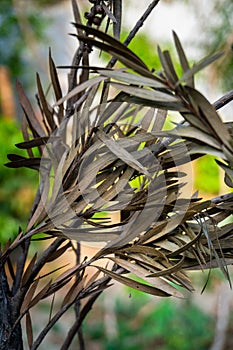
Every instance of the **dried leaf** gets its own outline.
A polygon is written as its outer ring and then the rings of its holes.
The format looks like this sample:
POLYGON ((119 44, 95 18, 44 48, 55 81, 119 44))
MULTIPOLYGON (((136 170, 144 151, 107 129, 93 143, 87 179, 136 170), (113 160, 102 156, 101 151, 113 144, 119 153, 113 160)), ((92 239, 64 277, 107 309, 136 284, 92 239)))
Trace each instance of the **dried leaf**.
POLYGON ((71 247, 71 242, 67 242, 64 246, 60 248, 50 255, 48 259, 47 258, 47 262, 50 262, 55 260, 61 256, 66 252, 69 247, 71 247))
POLYGON ((233 187, 233 169, 232 169, 228 166, 221 162, 217 160, 216 159, 217 164, 225 171, 225 180, 224 180, 227 186, 232 187, 233 187))
POLYGON ((29 349, 31 349, 33 342, 33 333, 32 322, 31 317, 29 312, 27 312, 26 315, 26 330, 27 338, 29 349))
POLYGON ((145 68, 144 69, 148 70, 148 69, 144 62, 133 52, 119 41, 101 31, 94 29, 93 27, 80 25, 76 23, 72 24, 77 28, 83 29, 87 34, 93 35, 98 38, 102 40, 103 40, 103 42, 99 42, 89 37, 77 37, 81 40, 85 40, 86 39, 95 45, 95 46, 100 45, 100 49, 102 44, 104 47, 108 48, 116 53, 120 53, 123 57, 125 56, 129 58, 127 59, 137 62, 137 66, 138 65, 145 68), (105 42, 109 45, 105 45, 104 43, 105 42))
POLYGON ((214 136, 219 138, 222 142, 225 145, 231 149, 231 143, 230 145, 231 138, 228 130, 224 123, 223 123, 215 109, 205 97, 200 93, 196 90, 192 88, 187 86, 186 89, 188 92, 192 97, 199 107, 202 112, 203 116, 208 124, 212 131, 214 136))
MULTIPOLYGON (((51 79, 53 88, 55 93, 56 101, 60 101, 62 98, 62 92, 58 77, 55 65, 51 55, 51 49, 49 52, 49 66, 51 79)), ((58 115, 58 119, 61 123, 63 117, 64 109, 62 103, 59 103, 59 110, 58 115)))
POLYGON ((28 308, 32 308, 35 305, 42 299, 44 298, 50 287, 52 283, 52 280, 50 280, 40 291, 31 301, 28 306, 28 308))
POLYGON ((171 295, 163 291, 147 284, 144 284, 142 283, 129 278, 116 273, 108 270, 104 268, 97 266, 96 266, 99 270, 103 272, 115 280, 127 286, 155 296, 158 296, 167 297, 171 295))
MULTIPOLYGON (((191 69, 190 68, 190 67, 184 51, 180 41, 176 33, 173 30, 173 35, 175 43, 176 48, 179 58, 183 73, 184 74, 191 69)), ((185 80, 186 85, 190 86, 194 88, 194 77, 195 76, 191 75, 185 80)))
POLYGON ((90 87, 92 87, 97 84, 106 79, 105 77, 98 77, 91 79, 87 81, 86 81, 80 85, 77 86, 68 93, 68 94, 61 98, 57 100, 57 102, 53 105, 56 106, 57 106, 68 100, 84 90, 90 87))
POLYGON ((37 254, 36 252, 28 265, 27 269, 26 270, 23 275, 21 283, 21 287, 25 286, 30 278, 31 274, 37 259, 37 254))
POLYGON ((127 67, 144 76, 148 77, 153 78, 154 76, 149 70, 147 67, 137 56, 134 55, 133 56, 131 50, 130 53, 127 51, 125 46, 123 46, 124 50, 122 50, 122 46, 120 49, 116 46, 109 45, 91 38, 83 36, 83 37, 78 36, 78 39, 84 42, 94 46, 108 53, 124 64, 127 67))
POLYGON ((51 107, 49 106, 44 94, 44 93, 40 79, 38 72, 37 74, 37 84, 38 92, 42 108, 44 115, 46 118, 47 123, 49 127, 50 127, 52 131, 56 128, 56 125, 53 118, 53 111, 51 107))
POLYGON ((158 277, 151 277, 153 276, 148 277, 149 271, 135 263, 125 260, 117 258, 111 258, 112 260, 120 266, 132 273, 141 278, 155 287, 155 288, 160 290, 169 295, 181 298, 183 298, 183 294, 181 293, 167 282, 165 280, 158 277))
MULTIPOLYGON (((164 97, 164 101, 160 100, 161 96, 160 94, 160 99, 157 94, 158 99, 155 100, 151 99, 152 96, 150 95, 150 99, 141 98, 137 96, 125 94, 120 96, 122 102, 126 102, 132 104, 136 104, 144 106, 152 107, 160 109, 163 109, 167 111, 170 110, 178 111, 183 113, 187 112, 187 108, 180 102, 179 101, 175 102, 166 101, 164 97)), ((167 95, 169 100, 170 96, 168 95, 167 95)))
MULTIPOLYGON (((72 0, 72 6, 74 17, 75 22, 81 24, 82 24, 80 11, 79 10, 78 4, 76 0, 72 0)), ((78 28, 77 29, 77 33, 80 35, 84 34, 83 33, 83 31, 78 28)))
POLYGON ((219 143, 214 137, 203 132, 194 127, 189 126, 185 126, 183 127, 178 127, 172 130, 164 131, 160 133, 156 134, 159 136, 170 136, 174 135, 175 140, 176 139, 180 137, 188 139, 193 139, 197 142, 203 143, 208 145, 217 149, 221 149, 221 147, 219 143))
POLYGON ((224 53, 218 53, 204 58, 199 62, 197 64, 193 65, 193 67, 185 72, 179 80, 179 82, 186 82, 190 79, 198 72, 206 67, 212 63, 216 60, 220 58, 223 54, 224 53))
POLYGON ((23 109, 29 125, 30 125, 33 131, 34 132, 40 137, 46 136, 44 131, 41 125, 34 112, 30 102, 26 96, 23 89, 22 85, 17 80, 16 85, 19 97, 20 102, 23 109))
POLYGON ((16 144, 16 147, 22 149, 30 149, 36 147, 43 146, 55 139, 57 138, 52 136, 51 137, 47 137, 33 138, 32 140, 24 141, 26 142, 21 142, 16 144))
POLYGON ((169 82, 173 84, 175 86, 178 80, 178 76, 177 75, 173 64, 171 58, 169 51, 166 50, 162 52, 159 46, 158 48, 158 52, 160 59, 162 65, 165 73, 169 82))
POLYGON ((78 296, 79 293, 83 290, 84 286, 84 285, 86 281, 87 276, 84 276, 81 281, 76 281, 71 287, 66 294, 63 300, 61 307, 62 308, 66 305, 72 304, 78 296))
MULTIPOLYGON (((7 167, 12 168, 16 168, 25 167, 33 169, 38 171, 40 168, 41 162, 41 158, 27 158, 17 155, 11 154, 6 155, 11 162, 4 164, 7 167)), ((46 160, 42 160, 45 162, 46 162, 46 160)))
POLYGON ((113 23, 116 23, 117 21, 115 17, 111 11, 109 9, 103 2, 102 5, 102 6, 105 12, 109 18, 111 20, 112 20, 113 23))
POLYGON ((98 69, 98 73, 106 77, 121 81, 122 82, 139 86, 144 86, 156 88, 167 88, 166 84, 160 79, 155 76, 154 75, 154 79, 138 75, 115 69, 116 70, 104 70, 98 69))
POLYGON ((159 102, 174 103, 174 102, 178 103, 179 99, 173 95, 159 91, 151 90, 143 88, 140 88, 123 84, 115 83, 111 83, 112 86, 124 92, 129 94, 146 100, 150 100, 154 103, 158 101, 159 102))
POLYGON ((29 309, 29 304, 30 304, 33 297, 37 288, 39 282, 39 278, 37 279, 33 282, 24 299, 21 307, 21 312, 23 313, 24 311, 29 309))
POLYGON ((132 167, 134 169, 144 174, 149 178, 151 178, 151 176, 142 164, 139 163, 127 150, 122 147, 118 143, 114 141, 104 133, 99 130, 97 134, 98 138, 107 146, 109 150, 119 158, 125 163, 132 167))
POLYGON ((120 235, 118 233, 116 230, 103 229, 82 228, 77 229, 67 228, 65 229, 61 228, 61 231, 64 235, 65 236, 71 240, 73 240, 85 242, 106 242, 111 241, 120 235))

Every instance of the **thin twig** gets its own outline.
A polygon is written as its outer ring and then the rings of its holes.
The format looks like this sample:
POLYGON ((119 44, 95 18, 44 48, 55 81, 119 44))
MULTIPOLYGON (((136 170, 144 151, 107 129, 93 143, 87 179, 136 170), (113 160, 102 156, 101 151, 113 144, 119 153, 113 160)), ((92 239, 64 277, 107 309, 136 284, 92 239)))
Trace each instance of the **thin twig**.
POLYGON ((53 317, 44 328, 38 336, 36 340, 34 342, 31 348, 31 350, 37 350, 41 343, 44 339, 47 334, 50 330, 57 322, 61 317, 70 307, 73 303, 71 303, 63 306, 53 317))
POLYGON ((91 309, 93 305, 96 300, 102 293, 102 291, 101 291, 97 293, 90 298, 83 308, 80 314, 79 318, 77 318, 73 325, 70 329, 64 343, 63 344, 60 350, 67 350, 69 347, 75 335, 81 326, 84 319, 91 309))
POLYGON ((233 194, 232 192, 227 194, 221 195, 219 196, 212 199, 211 198, 211 203, 216 204, 217 204, 228 201, 229 200, 233 200, 233 194))
MULTIPOLYGON (((88 297, 93 290, 98 286, 99 290, 97 288, 96 293, 95 293, 91 296, 80 312, 79 316, 75 321, 73 325, 70 329, 64 342, 60 350, 67 350, 72 342, 74 337, 80 328, 85 318, 92 308, 93 305, 97 299, 108 286, 110 286, 109 284, 111 280, 111 277, 107 276, 105 276, 100 279, 92 283, 90 287, 86 289, 81 293, 83 293, 82 298, 88 297)), ((118 267, 115 263, 112 268, 112 271, 116 271, 116 272, 120 273, 124 270, 123 269, 118 267)))
POLYGON ((223 107, 233 100, 233 90, 232 90, 228 92, 219 99, 213 103, 214 108, 217 110, 223 107))
MULTIPOLYGON (((59 246, 61 245, 64 240, 63 238, 57 238, 43 253, 36 263, 35 264, 28 280, 26 284, 19 289, 19 288, 16 289, 14 299, 13 297, 15 307, 16 307, 20 308, 23 300, 27 292, 32 284, 34 280, 34 279, 41 270, 44 265, 46 264, 48 259, 54 251, 56 251, 59 246)), ((27 258, 27 254, 25 254, 25 259, 27 258)), ((16 284, 15 289, 17 286, 16 284)), ((20 281, 21 283, 21 278, 20 281)))
MULTIPOLYGON (((148 7, 144 13, 141 17, 137 22, 133 29, 132 29, 127 37, 123 43, 126 46, 128 46, 139 30, 141 28, 148 17, 152 12, 153 10, 158 4, 160 0, 154 0, 148 7)), ((108 68, 113 67, 117 61, 117 59, 116 58, 112 58, 109 63, 108 66, 108 68)))
POLYGON ((48 247, 42 254, 38 260, 35 264, 30 277, 32 279, 34 279, 36 276, 47 262, 48 260, 51 256, 65 240, 64 238, 56 238, 54 242, 51 243, 48 247))
MULTIPOLYGON (((81 350, 85 350, 85 345, 83 336, 82 325, 80 325, 80 326, 77 330, 77 334, 79 342, 79 349, 81 350)), ((76 319, 79 319, 80 317, 81 307, 81 303, 79 298, 76 299, 74 307, 76 319)), ((77 242, 77 247, 75 251, 76 253, 76 264, 79 265, 80 265, 81 251, 81 246, 79 242, 77 242)), ((82 273, 84 273, 79 271, 77 273, 76 280, 82 279, 82 276, 79 275, 82 273)))

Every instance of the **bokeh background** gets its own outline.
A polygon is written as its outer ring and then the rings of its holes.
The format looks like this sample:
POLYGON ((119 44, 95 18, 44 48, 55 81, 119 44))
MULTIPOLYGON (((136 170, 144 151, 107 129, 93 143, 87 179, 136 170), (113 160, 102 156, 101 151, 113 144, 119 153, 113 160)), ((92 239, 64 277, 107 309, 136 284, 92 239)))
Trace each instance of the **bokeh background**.
MULTIPOLYGON (((0 7, 0 191, 0 241, 2 245, 17 234, 19 226, 25 227, 38 182, 37 174, 33 170, 23 169, 6 169, 3 164, 7 162, 7 154, 16 152, 14 145, 22 140, 20 129, 22 114, 19 106, 15 89, 16 78, 22 83, 36 111, 37 110, 35 74, 39 73, 45 87, 49 88, 48 71, 48 52, 50 46, 54 60, 58 66, 70 64, 78 42, 68 34, 74 32, 71 23, 73 19, 70 1, 46 0, 0 0, 0 7)), ((233 335, 232 292, 221 273, 217 270, 212 272, 192 273, 196 291, 182 300, 153 298, 116 284, 104 293, 90 314, 84 326, 84 335, 87 342, 87 349, 94 350, 106 349, 139 350, 187 350, 201 349, 221 350, 233 348, 233 335), (226 340, 224 348, 218 341, 221 335, 226 340), (201 293, 207 281, 205 291, 201 293)), ((206 55, 219 51, 224 51, 222 58, 199 75, 196 86, 213 102, 233 88, 233 4, 231 0, 206 0, 184 1, 161 0, 151 16, 129 47, 143 59, 151 69, 160 70, 157 54, 157 45, 165 47, 172 51, 172 30, 176 31, 183 44, 190 61, 194 63, 206 55)), ((222 173, 211 156, 206 156, 193 163, 192 192, 198 191, 203 198, 209 198, 227 192, 223 179, 222 173)), ((135 0, 124 0, 122 41, 151 1, 145 0, 139 1, 135 7, 135 0)), ((59 349, 59 341, 66 333, 69 318, 67 317, 54 328, 40 349, 59 349)), ((233 121, 233 105, 231 103, 219 112, 225 121, 233 121)), ((40 315, 38 323, 45 321, 49 310, 45 302, 36 312, 40 315)), ((67 70, 59 69, 60 78, 65 92, 67 85, 67 70)), ((84 12, 90 5, 87 0, 77 0, 84 12)), ((106 60, 103 54, 98 60, 106 60)))

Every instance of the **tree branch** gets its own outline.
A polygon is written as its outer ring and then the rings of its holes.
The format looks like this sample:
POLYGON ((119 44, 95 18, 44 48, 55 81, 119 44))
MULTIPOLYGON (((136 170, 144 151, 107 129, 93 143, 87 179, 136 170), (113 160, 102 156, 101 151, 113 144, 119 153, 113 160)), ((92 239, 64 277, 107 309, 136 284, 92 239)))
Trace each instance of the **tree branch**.
MULTIPOLYGON (((160 0, 153 0, 139 20, 137 22, 133 29, 132 29, 127 37, 123 43, 126 46, 128 46, 139 30, 143 25, 146 20, 152 12, 153 10, 158 4, 160 0)), ((108 68, 112 68, 115 64, 117 61, 117 59, 116 58, 112 58, 109 63, 108 66, 108 68)))
POLYGON ((223 107, 233 100, 233 90, 232 90, 228 92, 223 96, 219 99, 213 103, 213 105, 215 108, 217 110, 223 107))

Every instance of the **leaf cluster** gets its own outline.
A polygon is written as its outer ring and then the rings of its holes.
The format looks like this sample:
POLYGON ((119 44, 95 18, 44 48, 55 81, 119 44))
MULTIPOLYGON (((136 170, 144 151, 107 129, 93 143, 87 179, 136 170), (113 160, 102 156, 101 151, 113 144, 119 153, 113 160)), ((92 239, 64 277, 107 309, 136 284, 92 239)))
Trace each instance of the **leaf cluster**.
POLYGON ((218 158, 217 162, 224 169, 226 185, 232 187, 233 144, 232 139, 232 125, 223 122, 216 110, 223 103, 222 99, 213 105, 195 88, 194 75, 218 58, 219 54, 208 57, 191 67, 178 37, 173 33, 174 43, 180 62, 182 73, 180 77, 176 71, 169 51, 157 48, 161 67, 160 72, 151 72, 145 62, 116 38, 92 27, 81 24, 77 3, 73 1, 76 35, 80 45, 70 69, 68 94, 63 94, 54 61, 50 52, 49 59, 50 75, 54 98, 53 105, 49 102, 39 76, 37 75, 38 99, 41 115, 36 115, 21 85, 17 84, 19 99, 25 115, 22 127, 24 141, 15 146, 27 150, 27 157, 11 153, 7 166, 12 168, 25 167, 36 170, 40 176, 38 191, 30 215, 26 232, 21 232, 15 241, 9 244, 2 252, 2 263, 8 265, 13 284, 12 291, 18 307, 23 303, 16 324, 26 314, 28 341, 31 349, 37 349, 45 335, 70 306, 79 304, 81 298, 87 301, 78 311, 76 319, 61 349, 67 349, 74 336, 98 295, 109 286, 111 278, 128 286, 152 295, 183 297, 180 286, 192 292, 193 288, 185 270, 220 267, 229 280, 227 265, 233 263, 231 235, 233 224, 226 221, 232 213, 232 193, 204 202, 196 195, 185 198, 182 193, 184 173, 178 167, 206 154, 213 154, 218 158), (30 309, 41 300, 54 294, 71 281, 71 286, 62 302, 60 310, 50 318, 45 328, 34 342, 30 316, 30 309), (38 275, 46 264, 64 254, 69 249, 73 249, 77 258, 77 265, 67 270, 55 280, 49 280, 38 292, 38 286, 41 279, 38 275), (35 255, 25 269, 25 261, 31 240, 37 239, 42 233, 54 242, 39 256, 35 255), (111 54, 112 58, 107 67, 94 67, 89 65, 89 54, 94 47, 111 54), (79 242, 104 242, 103 247, 89 260, 80 261, 79 242), (183 120, 171 130, 165 130, 164 125, 169 111, 177 111, 183 120), (121 213, 121 220, 114 223, 99 214, 106 211, 110 214, 117 211, 121 213), (98 269, 90 280, 86 279, 86 268, 91 265, 98 269), (21 249, 15 269, 11 260, 11 253, 17 249, 21 249), (107 258, 111 262, 105 267, 98 266, 97 261, 107 258), (113 68, 117 60, 123 64, 123 69, 113 68))

